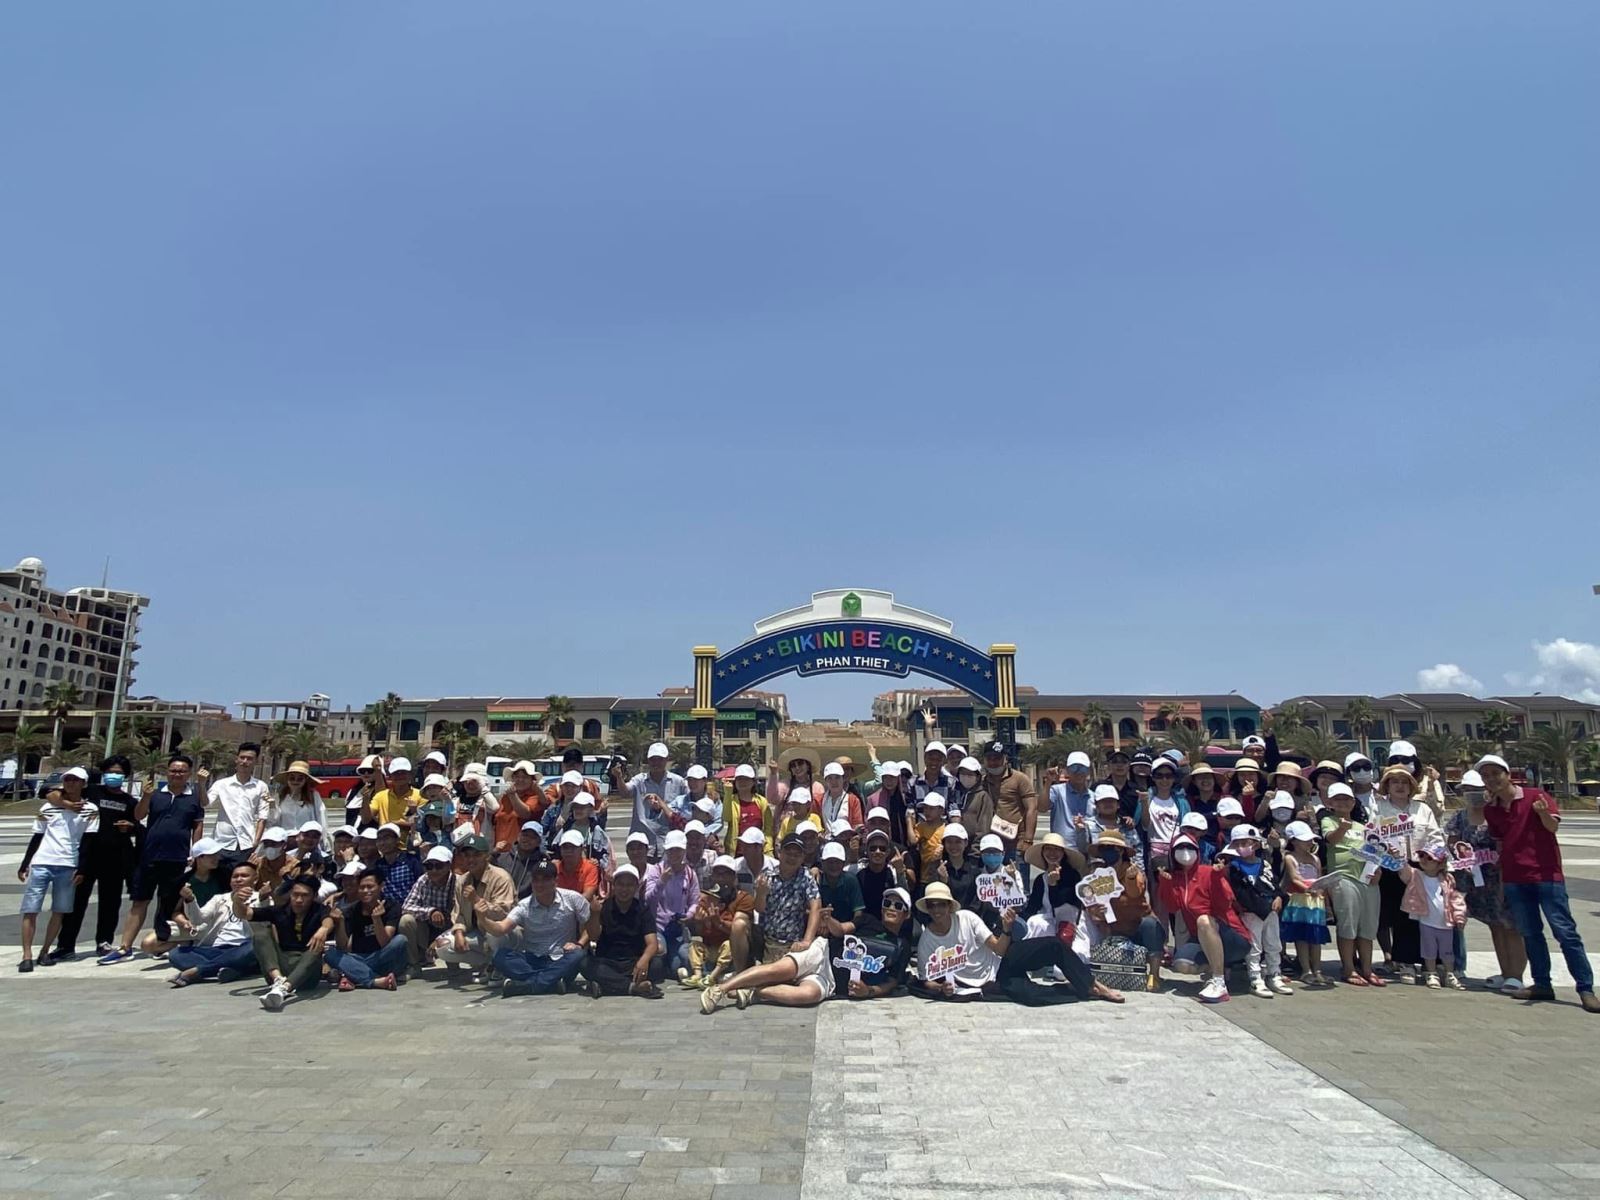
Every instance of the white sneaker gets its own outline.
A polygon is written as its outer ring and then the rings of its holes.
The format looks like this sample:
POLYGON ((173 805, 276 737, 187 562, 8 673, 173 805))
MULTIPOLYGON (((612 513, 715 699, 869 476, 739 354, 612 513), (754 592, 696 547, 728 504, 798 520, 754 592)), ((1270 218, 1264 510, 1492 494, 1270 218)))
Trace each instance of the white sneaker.
POLYGON ((1516 977, 1506 977, 1499 986, 1499 990, 1506 993, 1512 993, 1521 990, 1523 986, 1522 981, 1516 977))
POLYGON ((283 1008, 289 993, 286 981, 280 980, 271 986, 267 992, 260 997, 260 1003, 265 1010, 276 1012, 283 1008))
POLYGON ((1272 976, 1267 980, 1267 984, 1274 993, 1278 995, 1294 995, 1293 990, 1285 980, 1280 976, 1272 976))
MULTIPOLYGON (((1252 995, 1258 998, 1273 999, 1273 993, 1262 978, 1256 977, 1250 980, 1250 990, 1252 995)), ((1204 991, 1201 998, 1204 998, 1204 991)))
POLYGON ((1201 1002, 1209 1004, 1227 1002, 1230 998, 1225 982, 1220 978, 1214 977, 1208 980, 1200 992, 1198 997, 1201 1002))

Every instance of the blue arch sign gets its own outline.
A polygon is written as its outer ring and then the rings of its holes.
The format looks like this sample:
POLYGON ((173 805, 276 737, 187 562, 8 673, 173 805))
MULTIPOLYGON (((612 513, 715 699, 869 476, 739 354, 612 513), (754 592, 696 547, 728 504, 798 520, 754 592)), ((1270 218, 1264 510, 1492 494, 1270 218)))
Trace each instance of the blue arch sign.
POLYGON ((712 705, 719 708, 737 693, 789 671, 804 676, 844 672, 907 677, 913 670, 965 691, 990 708, 997 704, 998 687, 994 659, 971 645, 926 628, 884 620, 842 618, 788 626, 753 639, 716 658, 712 666, 712 705))

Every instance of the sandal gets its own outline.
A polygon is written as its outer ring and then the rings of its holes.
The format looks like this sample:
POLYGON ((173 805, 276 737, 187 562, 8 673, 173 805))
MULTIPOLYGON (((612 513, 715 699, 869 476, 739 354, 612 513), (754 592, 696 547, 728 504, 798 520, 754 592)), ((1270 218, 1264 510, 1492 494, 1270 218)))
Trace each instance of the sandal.
POLYGON ((1387 986, 1386 981, 1380 976, 1375 973, 1370 973, 1366 976, 1366 980, 1369 986, 1383 988, 1387 986))
POLYGON ((1346 976, 1344 981, 1347 985, 1361 987, 1366 987, 1371 986, 1366 978, 1355 972, 1351 972, 1346 976))

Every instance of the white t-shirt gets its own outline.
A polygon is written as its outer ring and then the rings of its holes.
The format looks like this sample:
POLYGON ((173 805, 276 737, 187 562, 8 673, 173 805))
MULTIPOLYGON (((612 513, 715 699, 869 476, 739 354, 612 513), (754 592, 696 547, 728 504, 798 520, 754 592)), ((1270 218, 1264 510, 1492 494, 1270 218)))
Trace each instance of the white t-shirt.
POLYGON ((213 783, 207 793, 207 803, 218 808, 213 834, 224 849, 235 850, 251 849, 254 845, 257 822, 266 818, 269 790, 266 781, 255 778, 242 782, 233 774, 213 783))
POLYGON ((1180 821, 1178 804, 1175 798, 1161 799, 1151 793, 1147 803, 1147 824, 1153 853, 1165 853, 1177 836, 1180 821))
POLYGON ((33 834, 42 835, 42 841, 32 860, 30 865, 60 867, 77 867, 79 858, 79 846, 84 832, 97 825, 99 813, 95 805, 87 804, 78 812, 47 804, 42 806, 32 829, 33 834))
POLYGON ((310 801, 287 796, 274 800, 272 807, 274 811, 269 823, 283 828, 292 835, 306 822, 315 821, 326 829, 327 825, 324 804, 320 797, 313 792, 301 792, 302 797, 310 795, 310 801))
POLYGON ((187 905, 187 914, 199 932, 195 945, 227 947, 249 943, 252 936, 250 926, 235 914, 232 893, 224 891, 214 896, 203 906, 187 905))
POLYGON ((965 950, 966 963, 957 968, 951 980, 958 994, 972 994, 996 978, 1002 959, 986 946, 991 933, 976 913, 963 909, 957 911, 949 931, 944 935, 935 935, 929 926, 923 926, 918 943, 918 961, 924 978, 937 951, 959 947, 965 950))
POLYGON ((1368 809, 1371 820, 1391 820, 1400 815, 1409 815, 1412 823, 1411 847, 1414 852, 1442 843, 1443 837, 1436 815, 1428 806, 1414 799, 1404 807, 1396 806, 1384 796, 1378 794, 1368 809))
POLYGON ((1421 877, 1423 891, 1428 904, 1428 912, 1420 918, 1421 923, 1435 929, 1446 929, 1451 928, 1445 914, 1443 882, 1441 876, 1430 876, 1424 873, 1421 877))

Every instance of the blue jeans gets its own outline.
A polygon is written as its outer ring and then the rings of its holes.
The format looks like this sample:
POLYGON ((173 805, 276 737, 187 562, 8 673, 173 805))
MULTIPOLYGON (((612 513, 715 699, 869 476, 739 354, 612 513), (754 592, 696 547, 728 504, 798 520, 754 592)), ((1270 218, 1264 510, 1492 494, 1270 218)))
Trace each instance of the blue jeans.
POLYGON ((1524 939, 1534 986, 1549 987, 1551 983, 1551 958, 1541 922, 1541 912, 1561 948, 1568 968, 1580 993, 1594 991, 1593 972, 1570 910, 1565 883, 1543 882, 1539 883, 1505 883, 1503 887, 1505 903, 1524 939))
POLYGON ((224 968, 252 974, 259 969, 252 944, 247 942, 231 946, 175 946, 168 954, 168 964, 179 971, 196 970, 198 979, 212 979, 224 968))
POLYGON ((1160 921, 1151 915, 1142 918, 1133 940, 1145 948, 1150 959, 1158 965, 1166 942, 1166 930, 1160 921))
POLYGON ((336 973, 350 979, 358 988, 371 988, 376 978, 390 974, 404 975, 407 963, 407 941, 403 935, 396 934, 380 949, 365 956, 331 947, 325 951, 324 960, 336 973))
MULTIPOLYGON (((1217 927, 1223 949, 1225 966, 1230 967, 1242 965, 1247 961, 1252 945, 1250 939, 1242 936, 1230 925, 1217 921, 1217 927)), ((1175 950, 1174 961, 1184 960, 1203 963, 1207 957, 1197 941, 1189 943, 1175 950)), ((1143 922, 1141 922, 1141 940, 1143 933, 1143 922)))
POLYGON ((72 911, 74 904, 74 889, 73 878, 78 868, 71 866, 51 866, 34 864, 30 866, 20 910, 23 915, 41 913, 46 888, 50 889, 52 912, 64 915, 72 911))
POLYGON ((1459 926, 1454 929, 1453 950, 1454 970, 1457 975, 1464 975, 1467 968, 1467 958, 1466 937, 1464 927, 1459 926))
POLYGON ((585 960, 585 951, 578 949, 564 952, 557 957, 503 946, 494 956, 494 967, 508 980, 530 984, 535 994, 552 992, 558 982, 571 983, 577 976, 585 960))

